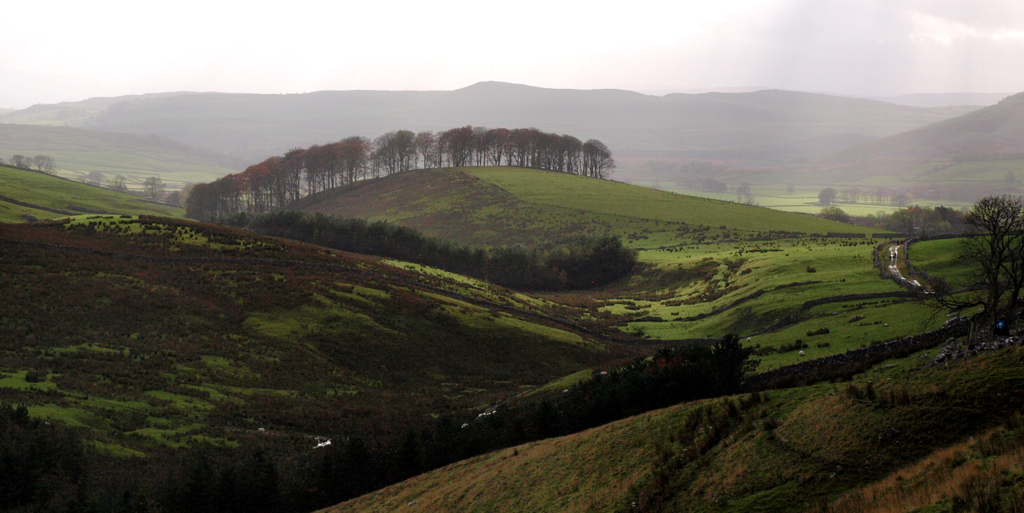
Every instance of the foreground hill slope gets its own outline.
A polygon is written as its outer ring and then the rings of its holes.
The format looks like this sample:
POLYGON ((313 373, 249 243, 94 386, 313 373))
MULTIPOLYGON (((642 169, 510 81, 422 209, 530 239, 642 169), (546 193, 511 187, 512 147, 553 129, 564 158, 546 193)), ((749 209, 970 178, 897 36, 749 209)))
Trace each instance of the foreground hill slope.
POLYGON ((84 177, 94 172, 102 173, 105 180, 117 175, 125 177, 129 187, 140 185, 147 177, 158 176, 166 183, 177 187, 185 183, 209 182, 245 167, 246 162, 212 151, 190 146, 146 133, 135 135, 57 126, 37 126, 10 124, 0 124, 0 156, 6 159, 15 154, 31 156, 42 154, 53 157, 61 174, 76 179, 84 177))
POLYGON ((633 241, 634 246, 656 246, 680 244, 679 238, 699 237, 699 233, 735 230, 766 235, 770 232, 807 233, 845 232, 868 233, 865 229, 808 216, 745 205, 676 194, 622 183, 531 169, 481 167, 476 168, 418 170, 366 181, 311 196, 294 204, 293 208, 305 211, 394 222, 463 243, 496 245, 514 243, 534 244, 574 235, 618 235, 633 241))
POLYGON ((1014 348, 943 367, 919 368, 917 355, 881 366, 847 385, 828 384, 684 404, 620 421, 571 436, 540 441, 457 463, 323 511, 331 513, 365 511, 738 511, 836 511, 925 511, 963 510, 1010 511, 1020 504, 1021 486, 1014 479, 1023 464, 1020 455, 1024 433, 1019 410, 1024 404, 1023 375, 1019 363, 1024 351, 1014 348))
MULTIPOLYGON (((154 134, 256 161, 298 146, 321 144, 352 135, 374 136, 394 129, 441 130, 467 125, 510 128, 534 126, 542 130, 573 134, 582 139, 599 138, 616 151, 681 151, 688 157, 721 157, 769 160, 814 154, 905 131, 957 115, 955 110, 919 108, 874 101, 787 91, 762 91, 751 93, 673 94, 659 97, 619 90, 576 90, 550 89, 487 81, 454 91, 327 91, 290 95, 204 93, 133 99, 67 121, 73 126, 144 135, 154 134)), ((75 110, 73 104, 60 109, 33 108, 37 113, 13 112, 2 118, 17 122, 54 122, 45 117, 75 110)))
POLYGON ((12 223, 43 219, 51 219, 88 212, 179 217, 184 213, 182 209, 129 194, 80 183, 34 171, 0 166, 0 222, 12 223))
POLYGON ((385 425, 390 429, 416 428, 436 415, 470 413, 529 387, 620 357, 617 352, 548 320, 568 309, 537 299, 445 273, 401 268, 376 259, 253 235, 247 232, 166 218, 107 216, 83 216, 63 223, 22 225, 0 224, 0 286, 8 295, 0 310, 0 401, 28 404, 30 413, 82 427, 100 448, 134 454, 163 446, 178 447, 204 440, 223 445, 261 427, 278 435, 267 442, 306 445, 305 436, 343 433, 370 436, 385 425))

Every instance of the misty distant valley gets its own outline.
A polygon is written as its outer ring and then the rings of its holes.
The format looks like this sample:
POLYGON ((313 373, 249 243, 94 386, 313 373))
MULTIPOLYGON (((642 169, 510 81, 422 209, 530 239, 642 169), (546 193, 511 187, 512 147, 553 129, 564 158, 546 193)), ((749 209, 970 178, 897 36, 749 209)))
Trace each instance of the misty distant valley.
POLYGON ((1024 11, 998 2, 971 11, 936 5, 864 7, 759 1, 669 7, 658 19, 548 6, 567 25, 489 10, 448 21, 451 5, 395 13, 387 31, 377 6, 304 18, 212 7, 205 21, 162 14, 191 33, 175 48, 160 42, 163 27, 125 29, 138 48, 81 29, 71 18, 113 23, 69 8, 54 17, 66 55, 4 40, 0 97, 0 451, 0 511, 21 512, 768 512, 1024 512, 1024 88, 1020 71, 1002 66, 1024 55, 1016 25, 1024 11), (414 28, 433 27, 430 46, 407 38, 414 28), (324 20, 362 20, 340 33, 324 20), (483 59, 482 36, 494 35, 493 55, 483 59), (521 47, 509 47, 511 23, 519 26, 521 47), (277 47, 251 37, 276 33, 277 47), (490 12, 493 34, 476 26, 490 12), (213 38, 214 20, 232 41, 213 38), (477 39, 452 39, 455 26, 477 39))

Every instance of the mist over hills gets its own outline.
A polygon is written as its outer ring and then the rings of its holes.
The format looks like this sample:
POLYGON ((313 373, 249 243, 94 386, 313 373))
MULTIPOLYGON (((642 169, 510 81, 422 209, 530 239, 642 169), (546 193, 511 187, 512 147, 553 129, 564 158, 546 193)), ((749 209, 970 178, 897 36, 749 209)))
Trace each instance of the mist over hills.
POLYGON ((904 105, 926 108, 967 105, 989 106, 997 103, 1012 93, 967 93, 922 93, 883 97, 870 97, 869 99, 904 105))
POLYGON ((997 104, 958 117, 878 140, 868 142, 836 152, 823 160, 823 162, 836 164, 885 159, 962 159, 977 160, 1000 159, 1024 153, 1024 92, 1008 97, 997 104))
POLYGON ((330 91, 284 95, 209 93, 149 95, 121 99, 96 99, 56 106, 37 106, 0 116, 0 123, 62 124, 97 130, 146 135, 153 134, 254 162, 293 148, 335 141, 350 135, 374 136, 391 130, 443 130, 457 126, 530 127, 604 141, 618 157, 641 158, 652 155, 668 155, 678 158, 711 158, 737 160, 762 165, 798 165, 811 156, 910 130, 966 112, 974 107, 931 109, 829 95, 773 90, 744 93, 671 94, 659 97, 621 90, 584 90, 550 89, 495 82, 484 82, 454 91, 330 91))
POLYGON ((140 135, 58 126, 7 124, 0 123, 0 158, 6 159, 15 154, 32 155, 44 154, 54 158, 62 175, 74 179, 87 177, 91 172, 103 175, 95 181, 102 181, 117 175, 125 177, 129 185, 138 185, 148 176, 158 176, 169 185, 176 186, 190 182, 205 182, 245 168, 247 161, 200 147, 196 147, 153 134, 140 135))

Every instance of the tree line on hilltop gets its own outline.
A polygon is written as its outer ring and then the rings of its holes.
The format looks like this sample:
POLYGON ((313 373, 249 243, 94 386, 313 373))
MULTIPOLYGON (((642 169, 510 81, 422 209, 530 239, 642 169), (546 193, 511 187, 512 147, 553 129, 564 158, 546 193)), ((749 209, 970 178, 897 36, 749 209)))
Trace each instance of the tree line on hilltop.
MULTIPOLYGON (((48 174, 54 174, 56 171, 56 162, 52 157, 45 155, 38 155, 34 157, 29 157, 17 154, 11 157, 6 163, 13 167, 34 170, 44 172, 48 174)), ((0 157, 0 165, 4 165, 5 161, 0 157)))
POLYGON ((413 229, 382 222, 374 222, 293 211, 282 211, 273 213, 250 215, 242 213, 223 221, 233 226, 245 228, 261 234, 289 238, 345 251, 382 256, 434 267, 484 280, 502 286, 522 290, 569 290, 596 287, 626 276, 636 266, 636 251, 624 246, 618 237, 576 237, 548 246, 528 250, 522 247, 472 248, 428 237, 413 229))
POLYGON ((527 167, 606 179, 615 164, 607 145, 597 140, 580 141, 577 137, 542 132, 536 129, 486 129, 467 126, 434 134, 428 131, 417 133, 405 130, 386 133, 372 140, 357 136, 326 145, 315 145, 305 149, 293 149, 281 156, 272 157, 237 174, 228 175, 209 184, 195 185, 186 202, 186 215, 191 218, 205 220, 233 215, 240 212, 261 213, 279 209, 303 197, 368 178, 375 178, 417 168, 459 167, 475 165, 527 167))
POLYGON ((888 213, 882 212, 860 216, 853 216, 848 214, 838 206, 830 206, 822 209, 818 215, 822 218, 901 234, 919 234, 924 235, 947 234, 961 234, 970 232, 971 228, 968 222, 968 212, 964 210, 958 210, 944 206, 924 207, 914 205, 888 213))

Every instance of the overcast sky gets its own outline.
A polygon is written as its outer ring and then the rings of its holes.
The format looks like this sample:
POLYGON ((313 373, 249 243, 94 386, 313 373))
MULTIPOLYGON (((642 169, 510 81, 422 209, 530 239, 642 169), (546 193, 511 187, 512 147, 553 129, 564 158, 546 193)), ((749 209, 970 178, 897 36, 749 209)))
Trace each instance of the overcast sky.
POLYGON ((288 2, 112 2, 103 0, 64 2, 35 0, 5 3, 0 34, 0 107, 23 108, 32 104, 82 100, 89 97, 171 91, 207 91, 281 93, 359 89, 450 90, 489 80, 558 88, 615 88, 659 93, 723 87, 757 86, 866 96, 952 92, 1016 92, 1024 90, 1024 0, 945 1, 909 0, 743 0, 572 2, 522 0, 514 2, 451 1, 391 2, 380 1, 288 2))

